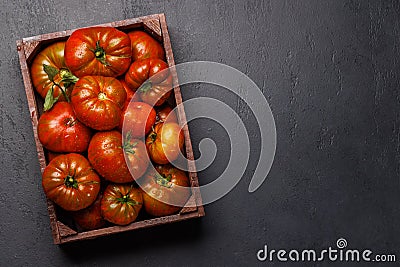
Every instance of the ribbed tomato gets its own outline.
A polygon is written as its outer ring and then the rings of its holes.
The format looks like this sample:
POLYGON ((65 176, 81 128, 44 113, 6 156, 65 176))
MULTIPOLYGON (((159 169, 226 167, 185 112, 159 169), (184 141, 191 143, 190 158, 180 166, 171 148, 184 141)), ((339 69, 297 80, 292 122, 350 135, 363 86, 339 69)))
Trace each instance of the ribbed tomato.
POLYGON ((72 92, 71 99, 72 105, 78 119, 86 125, 92 128, 100 131, 112 129, 119 125, 122 112, 127 96, 125 90, 120 82, 116 79, 111 77, 93 76, 86 76, 79 79, 72 92))
POLYGON ((77 211, 73 212, 72 215, 75 222, 84 230, 92 230, 97 229, 103 227, 106 223, 101 214, 101 203, 102 195, 98 193, 98 197, 94 203, 88 207, 84 209, 77 211))
POLYGON ((158 58, 164 60, 165 56, 164 50, 160 43, 144 31, 133 31, 128 33, 129 38, 130 36, 132 47, 132 52, 133 60, 143 59, 148 58, 158 58))
POLYGON ((150 105, 143 102, 131 102, 124 111, 121 117, 121 119, 119 127, 121 130, 124 124, 124 132, 129 132, 132 137, 139 137, 137 138, 144 137, 149 131, 150 133, 151 128, 154 124, 156 119, 156 112, 150 105))
POLYGON ((122 136, 120 132, 113 130, 115 131, 98 132, 93 136, 90 142, 88 149, 88 158, 94 169, 103 177, 108 180, 112 182, 119 183, 126 183, 134 181, 134 180, 130 173, 125 161, 123 149, 122 136))
MULTIPOLYGON (((33 85, 36 90, 42 98, 45 98, 47 93, 53 86, 53 82, 49 80, 48 74, 44 70, 44 64, 52 67, 59 71, 67 68, 64 58, 64 54, 65 42, 57 42, 48 46, 39 52, 34 59, 30 68, 31 76, 33 85)), ((60 101, 64 101, 66 100, 58 86, 54 86, 53 93, 54 98, 60 96, 58 100, 60 101)), ((54 81, 64 87, 64 82, 61 82, 62 77, 58 74, 54 76, 54 81)), ((69 86, 66 91, 67 95, 71 93, 73 86, 69 86)))
POLYGON ((132 63, 125 75, 125 81, 130 89, 137 92, 142 100, 142 101, 154 106, 162 105, 172 92, 172 77, 168 70, 168 64, 161 60, 156 58, 152 58, 148 59, 143 59, 135 61, 132 63))
POLYGON ((42 177, 42 186, 47 197, 62 208, 69 211, 75 211, 83 209, 91 205, 96 199, 100 189, 100 179, 86 158, 79 154, 71 153, 69 154, 61 155, 53 159, 44 170, 42 177))
POLYGON ((145 211, 149 214, 155 216, 167 216, 178 212, 186 203, 190 195, 190 184, 187 175, 182 171, 169 165, 159 165, 152 169, 144 176, 143 181, 140 182, 140 186, 143 191, 143 200, 145 211))
POLYGON ((40 141, 45 148, 54 152, 82 152, 86 150, 89 144, 91 136, 91 130, 79 121, 76 116, 70 103, 64 102, 57 102, 52 109, 42 114, 38 122, 38 136, 40 141))
POLYGON ((153 130, 149 134, 146 139, 146 147, 151 159, 156 163, 161 164, 166 164, 173 161, 178 158, 179 155, 183 148, 184 140, 183 132, 180 130, 180 126, 176 123, 170 122, 165 123, 160 123, 155 125, 153 130))
POLYGON ((143 203, 143 199, 141 191, 131 185, 123 184, 109 184, 105 190, 103 196, 101 203, 101 207, 102 215, 106 220, 112 223, 119 225, 126 225, 134 221, 137 217, 142 207, 143 203))
POLYGON ((68 39, 65 46, 65 60, 66 64, 73 74, 79 77, 90 75, 93 76, 103 76, 116 77, 126 72, 130 65, 132 52, 130 39, 127 34, 112 27, 91 27, 89 28, 85 28, 74 31, 68 39))

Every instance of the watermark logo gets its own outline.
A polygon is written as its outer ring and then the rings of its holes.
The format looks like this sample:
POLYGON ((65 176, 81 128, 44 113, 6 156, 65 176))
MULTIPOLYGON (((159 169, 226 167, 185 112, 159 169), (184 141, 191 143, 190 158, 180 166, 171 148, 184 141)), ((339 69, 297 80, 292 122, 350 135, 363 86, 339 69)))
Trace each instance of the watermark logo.
MULTIPOLYGON (((153 86, 155 90, 160 90, 160 80, 164 80, 169 75, 176 73, 180 83, 171 85, 171 89, 188 84, 201 83, 211 84, 232 92, 242 100, 252 112, 257 122, 260 135, 260 154, 257 166, 253 174, 248 188, 248 192, 254 192, 263 184, 269 172, 273 162, 276 148, 276 133, 275 122, 269 105, 260 88, 246 75, 233 67, 215 62, 200 61, 179 64, 162 71, 151 77, 144 84, 153 86)), ((200 186, 203 204, 209 204, 223 197, 235 187, 243 176, 247 167, 250 156, 250 139, 244 123, 239 114, 223 101, 207 97, 198 97, 190 99, 175 107, 174 111, 179 114, 178 110, 191 110, 186 115, 186 123, 199 118, 206 118, 214 121, 223 127, 229 137, 231 146, 230 156, 227 166, 222 174, 211 182, 200 186)), ((177 160, 168 160, 177 168, 189 172, 195 167, 197 171, 201 171, 212 165, 217 153, 217 146, 213 140, 206 138, 199 142, 200 157, 195 160, 189 160, 181 153, 177 160)), ((125 136, 131 131, 124 122, 121 133, 125 136)), ((182 203, 174 202, 174 199, 169 199, 167 204, 181 207, 182 203)), ((136 183, 144 189, 140 178, 136 183)), ((155 170, 154 166, 150 166, 149 169, 155 170)), ((132 169, 131 165, 127 164, 128 168, 132 169)), ((155 104, 161 97, 157 100, 153 100, 155 104)), ((182 129, 186 125, 180 125, 182 129)), ((180 187, 175 184, 175 188, 180 187)))
POLYGON ((269 249, 267 245, 266 245, 256 253, 257 259, 262 262, 266 261, 271 262, 275 261, 284 262, 321 262, 323 261, 340 262, 396 262, 396 254, 375 254, 371 249, 351 249, 347 248, 348 244, 346 239, 340 237, 336 242, 336 247, 330 247, 318 251, 311 249, 296 250, 296 249, 289 250, 285 249, 269 249))

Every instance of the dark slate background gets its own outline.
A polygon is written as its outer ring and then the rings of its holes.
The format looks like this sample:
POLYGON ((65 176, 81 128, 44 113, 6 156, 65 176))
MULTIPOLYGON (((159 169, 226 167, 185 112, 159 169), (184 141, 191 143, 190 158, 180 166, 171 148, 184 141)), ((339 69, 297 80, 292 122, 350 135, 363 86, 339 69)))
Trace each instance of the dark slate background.
MULTIPOLYGON (((1 153, 0 220, 0 265, 62 266, 66 264, 135 266, 166 265, 237 265, 248 266, 257 264, 256 253, 265 243, 271 248, 323 249, 335 245, 338 238, 346 238, 350 248, 370 249, 376 253, 394 253, 400 261, 400 196, 399 192, 400 156, 400 79, 399 75, 400 3, 394 0, 370 1, 359 0, 335 1, 250 1, 236 0, 202 1, 148 0, 87 1, 3 0, 0 9, 1 32, 0 67, 0 149, 1 153), (252 144, 251 161, 241 183, 224 198, 206 207, 206 218, 62 246, 53 246, 44 196, 40 183, 41 179, 15 41, 25 37, 162 12, 166 14, 176 63, 197 60, 209 60, 228 64, 247 74, 263 91, 275 116, 278 143, 275 161, 266 181, 259 190, 251 194, 246 191, 259 154, 259 134, 254 118, 244 104, 224 89, 207 85, 188 86, 183 93, 185 99, 201 96, 209 96, 222 100, 234 108, 246 122, 252 144)), ((219 151, 214 165, 198 174, 202 184, 212 181, 222 172, 229 158, 229 143, 222 126, 202 118, 190 124, 195 152, 199 155, 197 145, 202 138, 209 137, 217 142, 219 151)))

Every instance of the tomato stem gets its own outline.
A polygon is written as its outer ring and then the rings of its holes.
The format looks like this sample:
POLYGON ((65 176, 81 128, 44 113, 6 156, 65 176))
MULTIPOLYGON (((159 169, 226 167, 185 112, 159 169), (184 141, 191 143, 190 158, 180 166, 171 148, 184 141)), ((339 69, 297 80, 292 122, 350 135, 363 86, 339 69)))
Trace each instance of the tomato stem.
POLYGON ((109 66, 109 64, 106 60, 106 54, 104 50, 100 45, 100 41, 98 40, 96 43, 96 47, 93 51, 97 60, 99 60, 103 65, 108 66, 109 66))
POLYGON ((150 138, 152 142, 155 142, 157 138, 157 133, 156 132, 152 132, 151 134, 150 132, 149 138, 150 138))
POLYGON ((106 100, 107 99, 107 95, 105 93, 101 92, 98 94, 98 99, 101 100, 106 100))
POLYGON ((74 177, 75 176, 67 175, 65 179, 64 178, 64 183, 66 187, 71 187, 75 189, 79 188, 78 187, 78 183, 74 177))
POLYGON ((66 126, 71 127, 75 125, 77 121, 72 118, 67 118, 66 122, 66 126))
POLYGON ((55 82, 53 82, 54 84, 55 85, 60 89, 64 97, 68 103, 70 103, 70 99, 65 90, 61 85, 55 82))
POLYGON ((66 87, 68 87, 71 83, 75 83, 78 82, 79 78, 72 74, 68 69, 63 68, 59 70, 60 77, 61 77, 64 84, 64 85, 67 84, 66 87))

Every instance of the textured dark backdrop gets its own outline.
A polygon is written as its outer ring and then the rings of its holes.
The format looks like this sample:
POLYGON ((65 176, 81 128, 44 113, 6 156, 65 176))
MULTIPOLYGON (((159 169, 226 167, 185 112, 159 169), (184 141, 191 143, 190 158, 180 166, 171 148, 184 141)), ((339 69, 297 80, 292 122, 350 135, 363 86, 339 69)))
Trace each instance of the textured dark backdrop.
MULTIPOLYGON (((0 149, 1 153, 0 220, 0 265, 14 265, 61 266, 67 264, 136 266, 153 265, 256 265, 256 252, 266 244, 273 248, 322 249, 334 245, 338 237, 345 237, 352 248, 369 248, 378 253, 396 253, 400 261, 400 196, 399 192, 400 156, 400 82, 399 71, 400 5, 398 1, 308 1, 225 1, 165 1, 161 0, 139 1, 86 1, 2 0, 0 11, 1 30, 0 69, 0 149), (234 108, 246 122, 253 145, 250 165, 238 186, 224 198, 206 207, 206 218, 59 247, 52 244, 44 195, 40 183, 40 173, 16 49, 15 40, 25 37, 162 12, 166 14, 176 63, 194 60, 212 60, 230 65, 245 73, 257 83, 267 97, 276 121, 278 141, 276 157, 267 181, 253 194, 248 194, 247 189, 258 155, 259 134, 253 117, 243 103, 223 89, 206 85, 195 85, 184 89, 184 99, 206 95, 223 100, 234 108)), ((198 174, 202 184, 210 181, 221 173, 229 156, 229 145, 225 131, 218 124, 205 120, 199 120, 190 124, 194 146, 205 136, 217 140, 219 151, 213 166, 198 174)))

